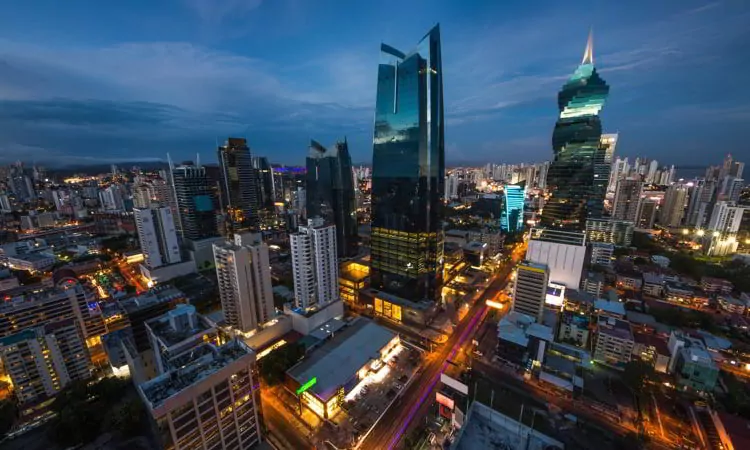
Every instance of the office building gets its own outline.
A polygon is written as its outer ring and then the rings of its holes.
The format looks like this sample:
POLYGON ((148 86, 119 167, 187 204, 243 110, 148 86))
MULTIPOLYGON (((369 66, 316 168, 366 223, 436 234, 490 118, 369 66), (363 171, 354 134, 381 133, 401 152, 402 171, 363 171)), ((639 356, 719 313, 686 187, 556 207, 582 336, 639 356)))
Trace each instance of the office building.
POLYGON ((609 93, 609 87, 599 75, 594 66, 593 55, 593 38, 590 34, 582 62, 563 87, 558 96, 558 104, 560 112, 553 134, 553 144, 554 158, 550 165, 547 178, 547 183, 551 196, 545 204, 541 222, 544 227, 561 228, 575 230, 584 230, 586 218, 601 216, 608 175, 605 179, 600 179, 599 167, 605 166, 608 148, 601 145, 602 128, 599 115, 609 93))
POLYGON ((525 262, 518 265, 515 282, 513 296, 513 311, 527 315, 533 318, 541 324, 548 285, 550 280, 550 270, 546 265, 525 262))
POLYGON ((524 219, 525 188, 523 186, 511 185, 506 185, 504 189, 504 203, 500 218, 500 226, 503 231, 508 234, 515 234, 523 231, 524 219))
POLYGON ((162 448, 169 450, 196 449, 251 449, 261 441, 260 420, 259 380, 256 374, 256 354, 240 340, 232 340, 221 346, 207 343, 195 350, 195 355, 182 366, 138 386, 138 391, 150 415, 156 423, 162 448))
POLYGON ((618 180, 616 189, 612 212, 612 219, 635 222, 637 218, 637 214, 642 194, 642 184, 638 179, 629 178, 618 180))
POLYGON ((177 209, 177 222, 183 239, 194 241, 218 236, 217 217, 217 200, 212 186, 206 171, 205 167, 192 164, 191 162, 185 162, 179 166, 171 167, 171 177, 177 209))
POLYGON ((274 315, 273 297, 268 247, 261 239, 259 234, 251 235, 235 235, 235 242, 218 243, 213 245, 214 256, 220 297, 225 319, 228 325, 241 332, 249 332, 270 320, 274 315))
POLYGON ((660 209, 659 218, 659 222, 662 226, 669 227, 679 227, 685 214, 687 199, 688 188, 685 184, 679 183, 671 186, 666 191, 663 204, 660 209))
POLYGON ((221 204, 224 209, 228 226, 233 230, 238 230, 246 228, 256 228, 258 224, 258 215, 259 201, 257 179, 254 173, 251 151, 245 138, 233 138, 229 137, 223 146, 218 147, 218 157, 220 173, 221 195, 221 204))
POLYGON ((307 308, 317 305, 321 306, 338 299, 339 285, 338 287, 339 269, 337 259, 337 249, 335 225, 325 225, 324 220, 320 218, 308 219, 308 226, 299 226, 299 231, 290 235, 290 242, 292 258, 295 298, 297 306, 301 308, 307 308))
POLYGON ((546 265, 550 272, 550 280, 564 285, 569 289, 577 290, 579 287, 586 258, 586 233, 549 229, 533 228, 531 232, 526 255, 526 260, 534 263, 546 265))
POLYGON ((443 262, 443 231, 439 205, 444 194, 445 157, 444 152, 444 115, 441 52, 439 26, 435 26, 420 42, 415 50, 406 54, 388 45, 382 44, 378 75, 373 150, 371 248, 371 283, 373 287, 412 301, 427 299, 434 302, 441 301, 443 262))
POLYGON ((633 222, 606 218, 600 218, 596 219, 592 218, 586 221, 586 233, 588 242, 597 242, 613 244, 617 246, 630 246, 634 230, 634 226, 633 222))
POLYGON ((141 248, 143 254, 146 267, 152 269, 167 265, 181 262, 181 256, 177 234, 171 210, 169 207, 157 207, 155 208, 134 209, 134 215, 141 248))
POLYGON ((355 256, 357 252, 357 228, 355 196, 351 161, 346 140, 337 143, 329 149, 325 149, 322 145, 311 139, 309 154, 306 161, 307 165, 306 182, 306 210, 308 218, 320 217, 324 219, 326 224, 335 225, 338 256, 343 257, 355 256))

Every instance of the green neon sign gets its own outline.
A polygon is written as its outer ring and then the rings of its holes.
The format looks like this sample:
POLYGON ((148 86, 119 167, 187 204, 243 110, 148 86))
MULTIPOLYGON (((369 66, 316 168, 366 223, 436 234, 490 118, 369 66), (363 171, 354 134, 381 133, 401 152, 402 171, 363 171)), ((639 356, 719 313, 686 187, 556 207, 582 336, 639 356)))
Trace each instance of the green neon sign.
POLYGON ((296 394, 299 396, 301 394, 306 391, 317 383, 317 377, 313 377, 307 382, 301 386, 296 390, 296 394))

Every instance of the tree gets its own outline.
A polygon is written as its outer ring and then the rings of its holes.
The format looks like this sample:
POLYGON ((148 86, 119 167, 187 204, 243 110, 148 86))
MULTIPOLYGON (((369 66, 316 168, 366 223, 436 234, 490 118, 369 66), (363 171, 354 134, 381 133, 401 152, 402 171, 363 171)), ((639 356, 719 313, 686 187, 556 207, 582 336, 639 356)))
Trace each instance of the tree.
POLYGON ((305 345, 298 343, 292 343, 284 346, 270 353, 259 362, 261 375, 268 385, 275 385, 283 381, 285 372, 305 355, 305 345))
POLYGON ((12 428, 16 420, 18 411, 15 402, 9 399, 5 399, 0 401, 0 437, 5 436, 12 428))
POLYGON ((648 381, 654 378, 655 373, 653 367, 649 364, 639 359, 633 359, 625 367, 623 374, 623 380, 634 393, 641 392, 648 381))

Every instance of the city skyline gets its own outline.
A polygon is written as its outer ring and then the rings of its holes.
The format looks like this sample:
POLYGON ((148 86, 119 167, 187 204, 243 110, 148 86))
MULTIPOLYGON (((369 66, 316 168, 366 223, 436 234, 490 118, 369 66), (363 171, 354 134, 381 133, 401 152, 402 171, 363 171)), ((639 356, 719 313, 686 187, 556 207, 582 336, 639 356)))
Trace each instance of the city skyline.
POLYGON ((471 9, 436 4, 414 24, 406 20, 412 14, 386 15, 389 5, 357 7, 345 4, 315 12, 304 5, 287 2, 188 1, 171 7, 128 4, 128 10, 85 7, 64 9, 44 1, 30 2, 0 18, 0 95, 0 147, 4 160, 94 162, 163 159, 168 150, 175 160, 192 159, 197 151, 210 162, 215 141, 229 135, 246 137, 254 155, 272 156, 280 163, 302 164, 310 136, 328 142, 347 135, 354 163, 370 160, 377 43, 408 41, 411 28, 426 29, 440 21, 446 41, 446 162, 547 160, 551 149, 548 132, 556 117, 548 106, 556 89, 572 70, 589 26, 595 28, 597 68, 617 90, 604 116, 605 132, 621 132, 618 155, 643 155, 677 164, 706 164, 730 152, 740 159, 748 159, 742 144, 740 123, 747 117, 750 94, 739 77, 724 77, 722 83, 705 83, 721 73, 744 73, 747 61, 732 57, 748 31, 741 27, 750 12, 746 7, 719 2, 687 2, 645 10, 645 4, 581 6, 567 12, 563 5, 544 2, 537 6, 475 4, 471 9), (343 15, 348 19, 335 35, 307 39, 309 28, 333 21, 341 25, 343 15), (29 37, 27 23, 45 30, 29 37), (66 29, 76 29, 75 34, 58 35, 66 29))

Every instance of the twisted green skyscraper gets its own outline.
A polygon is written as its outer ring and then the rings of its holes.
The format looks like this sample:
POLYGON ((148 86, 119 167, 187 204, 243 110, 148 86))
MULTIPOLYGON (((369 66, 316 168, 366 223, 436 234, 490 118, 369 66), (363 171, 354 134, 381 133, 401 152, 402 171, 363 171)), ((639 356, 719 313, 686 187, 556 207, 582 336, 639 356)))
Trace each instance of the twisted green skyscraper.
POLYGON ((551 196, 544 206, 542 217, 542 225, 550 228, 560 228, 574 230, 583 230, 587 218, 601 216, 607 180, 607 176, 597 169, 605 165, 606 151, 600 144, 602 129, 599 114, 609 93, 609 87, 596 71, 593 59, 593 40, 590 34, 582 62, 558 94, 559 118, 556 123, 552 139, 554 157, 548 172, 547 182, 551 196))

